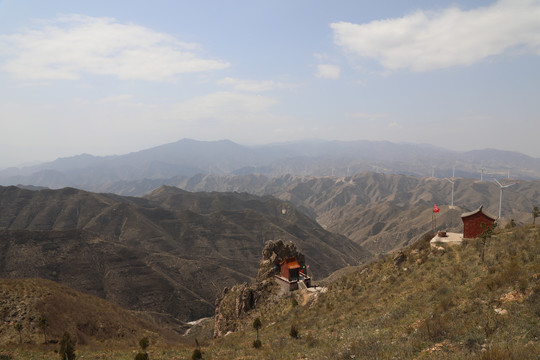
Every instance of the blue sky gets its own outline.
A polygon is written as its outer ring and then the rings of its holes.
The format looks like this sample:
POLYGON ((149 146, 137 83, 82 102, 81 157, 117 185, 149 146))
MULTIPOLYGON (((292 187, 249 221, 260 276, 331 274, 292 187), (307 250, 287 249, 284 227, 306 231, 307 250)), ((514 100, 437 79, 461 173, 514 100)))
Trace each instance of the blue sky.
POLYGON ((373 140, 432 144, 455 150, 490 148, 518 151, 540 158, 540 0, 492 1, 188 1, 51 1, 0 0, 0 168, 85 153, 96 155, 122 154, 186 138, 201 140, 229 139, 246 145, 305 139, 373 140))

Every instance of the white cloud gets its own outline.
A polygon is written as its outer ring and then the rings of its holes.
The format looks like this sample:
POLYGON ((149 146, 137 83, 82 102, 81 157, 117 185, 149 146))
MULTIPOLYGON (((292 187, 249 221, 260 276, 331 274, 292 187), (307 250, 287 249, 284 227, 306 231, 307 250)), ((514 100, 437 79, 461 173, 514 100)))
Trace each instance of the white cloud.
POLYGON ((488 6, 465 11, 455 7, 435 12, 419 11, 401 18, 381 20, 365 24, 356 24, 345 22, 331 23, 335 43, 352 55, 377 59, 387 70, 395 70, 405 68, 420 72, 460 65, 470 65, 489 57, 520 49, 540 55, 540 0, 502 0, 488 6))
POLYGON ((228 77, 218 81, 218 85, 228 86, 232 86, 234 90, 240 91, 251 92, 261 92, 294 87, 293 84, 277 82, 272 80, 259 81, 242 79, 232 78, 228 77))
POLYGON ((223 69, 229 66, 228 62, 205 59, 197 54, 198 46, 180 41, 170 35, 132 24, 121 24, 110 18, 98 18, 74 15, 49 21, 38 22, 36 28, 10 35, 0 35, 1 51, 7 54, 7 61, 1 65, 2 69, 19 78, 31 80, 63 79, 71 80, 80 78, 84 74, 107 75, 126 80, 172 81, 179 74, 223 69))
POLYGON ((340 72, 341 70, 339 66, 328 64, 321 64, 317 66, 318 73, 317 71, 316 76, 320 78, 337 79, 340 77, 340 72))
POLYGON ((170 116, 176 119, 191 121, 195 121, 200 119, 229 120, 227 121, 241 122, 255 118, 260 116, 260 114, 266 111, 271 107, 278 103, 277 99, 258 95, 246 94, 231 92, 218 92, 190 99, 179 104, 173 105, 170 116))
POLYGON ((102 99, 98 101, 98 103, 103 104, 121 104, 125 103, 129 101, 133 98, 133 96, 129 94, 121 94, 123 95, 110 96, 102 99))
POLYGON ((381 113, 363 113, 357 112, 355 113, 347 113, 343 116, 350 118, 356 118, 364 120, 374 121, 380 119, 385 118, 389 116, 389 114, 381 113))

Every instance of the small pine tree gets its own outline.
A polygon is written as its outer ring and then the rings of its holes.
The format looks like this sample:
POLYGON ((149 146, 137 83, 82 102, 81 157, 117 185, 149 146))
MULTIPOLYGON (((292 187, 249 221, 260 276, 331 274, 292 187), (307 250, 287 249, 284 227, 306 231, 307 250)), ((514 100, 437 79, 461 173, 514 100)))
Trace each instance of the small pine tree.
POLYGON ((533 221, 533 225, 535 225, 535 219, 540 216, 540 210, 538 206, 535 206, 532 211, 533 221))
POLYGON ((254 320, 253 324, 253 328, 256 329, 257 335, 257 336, 256 340, 259 341, 259 330, 262 326, 262 323, 259 317, 258 317, 254 320))
POLYGON ((485 248, 487 244, 487 243, 493 234, 493 232, 497 225, 496 221, 490 226, 486 225, 483 221, 481 224, 481 228, 484 229, 482 233, 478 236, 481 240, 482 247, 481 256, 481 262, 484 263, 485 252, 485 248))
POLYGON ((60 343, 60 348, 59 352, 61 360, 73 360, 76 358, 75 351, 74 343, 69 332, 66 331, 64 334, 60 343))
POLYGON ((258 349, 262 346, 262 342, 259 340, 255 340, 253 343, 253 347, 256 349, 258 349))
POLYGON ((199 343, 197 339, 195 337, 196 349, 193 351, 192 356, 192 360, 202 359, 202 351, 201 351, 199 343))
POLYGON ((46 331, 49 326, 48 320, 46 319, 47 318, 41 317, 38 322, 38 326, 41 330, 43 332, 44 338, 44 343, 47 343, 47 336, 46 331))
POLYGON ((15 330, 18 332, 19 336, 19 344, 22 344, 22 335, 23 325, 20 323, 18 323, 14 325, 15 330))
POLYGON ((149 360, 149 357, 147 353, 146 352, 147 347, 148 349, 149 344, 149 340, 147 337, 143 337, 139 342, 139 346, 141 347, 142 351, 143 352, 140 352, 136 355, 135 360, 149 360))
POLYGON ((139 345, 143 351, 146 351, 149 345, 149 340, 146 336, 139 341, 139 345))

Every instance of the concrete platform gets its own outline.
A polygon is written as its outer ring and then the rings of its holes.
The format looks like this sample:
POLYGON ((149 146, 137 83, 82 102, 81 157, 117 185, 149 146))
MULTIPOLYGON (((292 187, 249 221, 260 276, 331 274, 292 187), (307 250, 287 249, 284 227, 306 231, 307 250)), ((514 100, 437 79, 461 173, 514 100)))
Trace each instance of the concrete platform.
POLYGON ((432 238, 430 242, 431 246, 437 246, 441 244, 456 245, 461 244, 463 239, 463 234, 461 233, 452 233, 448 232, 445 236, 439 236, 439 234, 432 238))

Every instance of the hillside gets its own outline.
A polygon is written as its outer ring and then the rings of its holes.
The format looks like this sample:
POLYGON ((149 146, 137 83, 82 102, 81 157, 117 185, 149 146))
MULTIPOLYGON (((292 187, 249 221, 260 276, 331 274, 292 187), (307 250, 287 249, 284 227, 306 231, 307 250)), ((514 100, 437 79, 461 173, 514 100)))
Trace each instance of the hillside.
POLYGON ((146 198, 132 198, 109 194, 96 194, 74 189, 32 191, 13 187, 0 187, 0 277, 15 278, 40 277, 56 281, 76 289, 108 300, 128 309, 148 312, 155 320, 178 328, 184 322, 212 315, 214 311, 214 300, 223 287, 251 280, 256 271, 262 249, 266 240, 279 239, 294 241, 304 252, 309 263, 313 264, 315 276, 321 278, 344 266, 358 264, 371 255, 361 247, 343 236, 327 232, 314 221, 298 211, 289 203, 272 198, 261 198, 253 195, 210 193, 191 194, 174 188, 161 187, 146 198))
MULTIPOLYGON (((444 179, 422 178, 399 175, 372 173, 366 173, 347 178, 317 178, 301 182, 276 196, 289 201, 301 208, 306 208, 316 214, 316 220, 328 230, 345 235, 375 253, 382 253, 402 247, 431 229, 431 217, 433 204, 438 204, 441 210, 437 217, 437 225, 439 229, 462 232, 461 214, 482 207, 492 214, 498 214, 500 189, 495 183, 459 178, 455 179, 454 200, 455 209, 450 209, 452 185, 444 179)), ((540 181, 523 181, 505 190, 502 211, 504 226, 511 218, 520 223, 530 223, 532 219, 530 213, 533 207, 540 205, 540 181)))
MULTIPOLYGON (((483 206, 488 212, 498 215, 500 188, 492 181, 481 181, 475 179, 455 178, 454 199, 455 209, 451 209, 452 185, 444 179, 426 178, 393 174, 384 174, 370 172, 347 177, 317 177, 288 175, 276 178, 271 178, 260 175, 228 176, 200 175, 185 179, 177 179, 174 185, 189 191, 243 191, 259 195, 271 195, 290 202, 306 214, 315 219, 328 230, 344 235, 375 253, 383 253, 406 245, 431 229, 431 212, 434 202, 442 209, 437 220, 438 227, 450 231, 462 231, 461 214, 483 206)), ((531 223, 531 209, 540 204, 540 181, 520 181, 519 183, 505 190, 502 209, 503 223, 513 219, 518 223, 531 223)))
POLYGON ((405 261, 396 266, 391 255, 386 256, 370 264, 349 270, 346 275, 326 281, 327 291, 312 293, 302 289, 278 301, 274 298, 254 309, 241 320, 239 331, 218 339, 203 350, 207 359, 250 359, 269 358, 292 359, 536 359, 540 351, 539 339, 540 297, 540 228, 527 226, 497 232, 489 242, 484 263, 479 258, 480 240, 470 241, 456 247, 431 248, 428 237, 404 249, 405 261), (257 316, 262 321, 260 336, 262 347, 255 350, 252 345, 256 337, 252 324, 257 316), (291 334, 292 326, 298 332, 295 339, 291 334))
POLYGON ((69 331, 78 345, 93 344, 115 347, 120 346, 129 346, 136 347, 139 340, 143 337, 150 337, 154 343, 166 344, 179 341, 179 336, 152 323, 142 320, 130 312, 102 299, 75 291, 65 286, 48 280, 34 278, 32 279, 0 279, 0 345, 4 346, 10 343, 17 344, 21 339, 24 344, 41 344, 47 342, 56 343, 61 339, 64 332, 69 331), (17 323, 22 325, 21 338, 14 327, 17 323), (45 319, 47 325, 42 329, 39 324, 41 319, 45 319))

